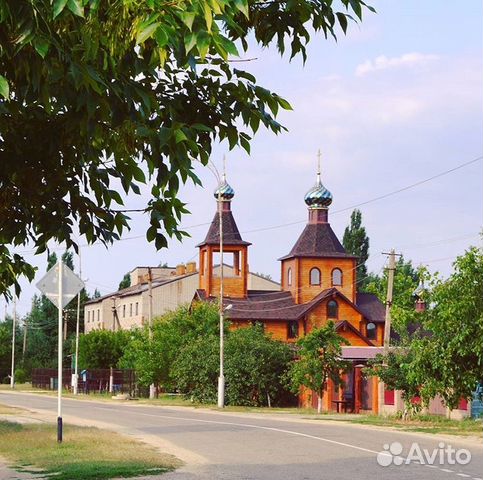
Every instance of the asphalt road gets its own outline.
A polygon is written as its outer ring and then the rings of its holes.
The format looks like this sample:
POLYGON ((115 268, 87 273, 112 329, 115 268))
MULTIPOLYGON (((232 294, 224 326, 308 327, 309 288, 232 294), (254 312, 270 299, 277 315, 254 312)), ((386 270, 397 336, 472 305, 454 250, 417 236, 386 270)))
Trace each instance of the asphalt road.
MULTIPOLYGON (((170 407, 156 407, 127 404, 114 404, 90 401, 64 399, 65 422, 81 419, 143 438, 151 443, 158 438, 160 447, 186 461, 186 467, 162 477, 166 480, 215 480, 323 480, 426 479, 431 480, 467 478, 473 480, 483 480, 483 445, 450 438, 435 437, 353 425, 276 415, 233 413, 170 407), (467 465, 452 464, 441 449, 451 444, 455 449, 464 448, 470 451, 472 458, 467 465), (417 461, 406 462, 412 443, 417 441, 423 456, 425 448, 429 455, 436 451, 436 458, 432 465, 422 465, 417 461), (380 466, 376 455, 393 442, 398 442, 404 447, 395 465, 393 457, 386 453, 379 459, 392 461, 391 466, 380 466)), ((11 394, 1 391, 0 403, 50 412, 51 417, 56 411, 56 398, 20 393, 11 394)), ((465 453, 459 458, 466 459, 465 453)))

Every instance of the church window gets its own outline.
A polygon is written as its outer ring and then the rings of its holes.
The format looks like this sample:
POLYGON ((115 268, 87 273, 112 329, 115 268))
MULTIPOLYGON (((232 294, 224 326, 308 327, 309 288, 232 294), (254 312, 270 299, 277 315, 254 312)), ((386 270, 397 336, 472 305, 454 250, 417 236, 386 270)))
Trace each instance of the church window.
POLYGON ((299 334, 299 328, 298 321, 289 321, 288 323, 288 327, 287 338, 289 339, 293 339, 298 338, 299 334))
POLYGON ((330 300, 327 304, 327 317, 330 318, 338 318, 338 305, 336 301, 334 300, 330 300))
POLYGON ((377 332, 376 325, 373 323, 371 322, 367 324, 366 329, 366 335, 368 339, 372 339, 372 340, 377 338, 377 332))
POLYGON ((320 285, 321 283, 321 274, 319 269, 317 268, 312 268, 310 271, 310 285, 320 285))
POLYGON ((290 268, 288 268, 287 275, 287 280, 288 286, 291 286, 292 284, 292 269, 290 268))
POLYGON ((342 286, 342 272, 339 268, 335 268, 332 272, 332 286, 342 286))

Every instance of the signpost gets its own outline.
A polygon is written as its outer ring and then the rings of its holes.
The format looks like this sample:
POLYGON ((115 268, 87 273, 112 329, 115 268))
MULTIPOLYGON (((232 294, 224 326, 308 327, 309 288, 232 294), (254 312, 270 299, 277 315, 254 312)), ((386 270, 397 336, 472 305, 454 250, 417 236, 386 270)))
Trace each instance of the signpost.
POLYGON ((62 333, 63 325, 63 309, 84 287, 84 283, 69 267, 65 266, 60 259, 57 264, 49 270, 45 276, 37 283, 37 287, 58 309, 58 382, 57 380, 58 394, 57 439, 60 444, 62 441, 62 433, 63 429, 62 420, 62 370, 63 348, 63 337, 62 333))

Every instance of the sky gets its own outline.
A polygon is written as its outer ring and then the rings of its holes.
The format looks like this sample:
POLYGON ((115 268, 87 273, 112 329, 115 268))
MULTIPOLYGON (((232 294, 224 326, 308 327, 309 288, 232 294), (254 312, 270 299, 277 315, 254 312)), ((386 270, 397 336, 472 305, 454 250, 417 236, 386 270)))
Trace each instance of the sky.
MULTIPOLYGON (((362 23, 349 25, 347 37, 340 35, 337 42, 315 35, 309 46, 307 63, 280 57, 275 48, 263 49, 253 48, 242 58, 256 58, 241 65, 257 77, 258 83, 287 99, 293 107, 293 111, 282 112, 278 119, 289 131, 279 135, 260 130, 253 141, 250 157, 240 149, 229 151, 226 144, 216 145, 212 158, 214 164, 221 170, 223 154, 227 155, 227 178, 235 192, 232 209, 243 238, 252 243, 248 258, 250 271, 266 273, 278 281, 280 274, 279 257, 289 252, 303 228, 308 216, 303 194, 314 184, 318 149, 322 151, 322 181, 334 197, 328 219, 340 240, 350 219, 351 207, 426 179, 470 161, 483 155, 483 102, 482 1, 466 0, 456 3, 437 0, 371 1, 378 14, 366 13, 362 23)), ((480 233, 483 221, 483 161, 479 160, 465 167, 386 198, 359 206, 370 241, 369 270, 380 274, 387 258, 382 253, 394 248, 417 266, 421 264, 448 276, 454 258, 471 245, 481 245, 480 233)), ((199 259, 195 245, 203 240, 216 209, 213 194, 217 181, 209 170, 200 166, 197 170, 204 187, 184 186, 179 194, 192 213, 183 217, 182 224, 192 236, 181 243, 172 239, 168 248, 158 252, 143 238, 149 221, 143 214, 133 214, 132 229, 122 240, 109 248, 97 245, 82 248, 82 276, 91 294, 96 288, 103 294, 115 291, 124 274, 139 265, 175 264, 199 259)), ((40 269, 33 284, 21 281, 23 290, 18 302, 20 316, 29 311, 35 284, 45 272, 47 258, 29 253, 25 257, 40 269)), ((146 199, 133 198, 126 206, 141 206, 146 199)))

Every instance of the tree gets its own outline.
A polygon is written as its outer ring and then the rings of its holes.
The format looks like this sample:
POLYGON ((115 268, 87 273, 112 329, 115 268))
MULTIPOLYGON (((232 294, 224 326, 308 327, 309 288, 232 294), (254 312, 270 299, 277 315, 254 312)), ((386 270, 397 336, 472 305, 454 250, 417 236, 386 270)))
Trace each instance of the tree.
POLYGON ((450 409, 456 408, 462 398, 471 399, 478 383, 483 379, 483 254, 481 250, 473 246, 454 262, 454 271, 446 281, 433 275, 426 296, 427 309, 422 313, 406 312, 413 322, 419 322, 427 333, 411 342, 411 351, 414 356, 413 371, 421 386, 421 394, 431 398, 438 394, 450 409))
POLYGON ((419 382, 419 375, 414 375, 414 357, 410 348, 406 345, 405 347, 400 347, 389 352, 386 356, 378 354, 375 358, 368 361, 368 366, 364 369, 364 373, 368 375, 378 377, 385 385, 387 389, 401 391, 402 398, 404 402, 405 409, 402 415, 404 419, 417 413, 420 412, 422 406, 428 406, 430 398, 423 396, 420 402, 415 402, 414 398, 421 395, 421 386, 419 382))
POLYGON ((297 342, 299 357, 291 363, 286 377, 290 385, 291 390, 295 393, 299 393, 301 388, 305 388, 314 391, 318 396, 318 402, 317 411, 321 414, 323 395, 328 379, 332 380, 337 387, 343 383, 341 373, 343 370, 348 368, 349 364, 342 359, 342 345, 347 345, 349 342, 337 333, 334 322, 330 321, 324 326, 313 330, 297 342))
MULTIPOLYGON (((226 336, 225 351, 226 403, 232 405, 259 406, 278 404, 283 400, 286 392, 283 379, 285 372, 292 357, 292 353, 287 345, 274 339, 265 334, 261 325, 256 325, 228 331, 226 336)), ((181 349, 173 368, 173 375, 178 390, 190 398, 201 403, 215 403, 217 398, 217 380, 219 372, 219 337, 214 332, 208 335, 199 336, 192 342, 188 343, 181 349)))
POLYGON ((264 47, 275 43, 281 55, 288 49, 292 58, 300 54, 304 60, 311 30, 336 37, 339 28, 346 32, 348 19, 362 18, 363 9, 374 10, 361 0, 342 0, 338 12, 330 0, 289 2, 250 0, 182 0, 178 2, 155 0, 55 0, 0 0, 0 280, 0 292, 6 296, 11 285, 19 292, 18 275, 24 275, 32 281, 35 269, 20 255, 12 252, 11 248, 31 242, 40 254, 52 240, 77 248, 72 232, 77 232, 90 243, 97 241, 107 244, 119 238, 130 223, 129 210, 123 207, 127 195, 141 195, 141 186, 151 184, 151 198, 141 210, 151 217, 146 236, 159 249, 167 245, 167 236, 182 238, 185 233, 178 228, 180 217, 188 211, 178 195, 180 184, 189 180, 200 183, 194 172, 194 160, 207 164, 214 142, 227 141, 230 150, 239 145, 249 152, 251 139, 261 125, 277 134, 284 128, 274 119, 280 109, 291 109, 287 101, 259 85, 250 73, 236 68, 232 58, 241 50, 248 51, 248 39, 264 47))
POLYGON ((131 286, 131 279, 129 271, 128 273, 124 274, 123 278, 119 284, 118 289, 119 290, 121 290, 127 288, 131 286))
POLYGON ((175 382, 172 371, 174 366, 182 356, 181 352, 185 345, 194 343, 198 338, 213 335, 217 335, 219 318, 217 306, 212 303, 195 303, 191 308, 187 306, 182 306, 160 318, 154 319, 152 329, 152 339, 150 339, 149 331, 147 326, 140 330, 132 332, 133 339, 127 346, 120 363, 121 368, 135 368, 140 385, 145 386, 153 384, 169 389, 174 388, 175 382))
MULTIPOLYGON (((415 300, 414 293, 418 286, 420 281, 426 274, 424 269, 416 270, 413 266, 411 261, 400 256, 396 264, 396 269, 394 275, 393 302, 393 310, 401 309, 409 311, 414 311, 415 300)), ((387 270, 385 270, 382 276, 371 274, 368 275, 364 291, 375 294, 384 304, 386 300, 387 290, 387 270)), ((407 327, 409 319, 403 321, 403 316, 395 316, 394 321, 394 327, 400 333, 404 332, 407 327)))
POLYGON ((79 367, 86 369, 105 369, 117 366, 126 349, 128 343, 131 339, 130 332, 121 330, 116 332, 104 330, 93 330, 87 334, 80 336, 79 343, 79 367))
POLYGON ((343 237, 343 246, 347 252, 358 257, 357 274, 358 288, 363 290, 366 283, 367 277, 367 269, 366 265, 369 255, 369 240, 365 229, 362 225, 362 214, 360 210, 356 209, 351 213, 350 225, 346 227, 343 237))

